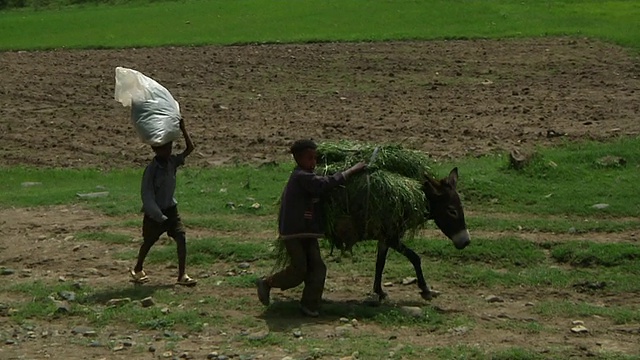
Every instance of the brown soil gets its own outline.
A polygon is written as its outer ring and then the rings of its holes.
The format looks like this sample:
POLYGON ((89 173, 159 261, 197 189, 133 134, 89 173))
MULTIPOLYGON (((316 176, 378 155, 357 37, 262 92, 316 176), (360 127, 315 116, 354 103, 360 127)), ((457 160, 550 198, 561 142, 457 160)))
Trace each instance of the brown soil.
POLYGON ((457 157, 522 147, 555 144, 566 139, 603 139, 640 133, 638 91, 640 87, 640 63, 623 48, 591 40, 562 38, 550 39, 487 41, 456 41, 244 46, 0 53, 0 129, 2 133, 0 165, 19 164, 50 166, 110 168, 144 164, 152 154, 137 138, 129 121, 129 112, 114 100, 114 70, 117 65, 137 69, 165 85, 179 102, 198 149, 191 164, 202 166, 233 162, 262 162, 285 158, 287 146, 296 138, 311 137, 321 141, 345 139, 381 142, 400 142, 439 157, 457 157))
MULTIPOLYGON (((138 141, 129 122, 127 110, 113 100, 114 67, 123 66, 138 69, 165 85, 180 103, 198 150, 190 166, 210 166, 238 161, 256 163, 287 159, 286 147, 294 138, 311 137, 320 140, 352 139, 380 142, 401 142, 441 158, 480 155, 498 151, 561 143, 566 139, 607 139, 640 133, 638 92, 640 88, 640 63, 622 48, 591 40, 562 38, 557 39, 285 45, 0 53, 0 166, 17 165, 106 168, 140 166, 148 161, 152 152, 138 141)), ((534 311, 536 304, 555 299, 602 305, 640 306, 637 294, 580 293, 574 290, 517 287, 493 290, 505 303, 487 303, 485 290, 435 286, 445 294, 431 303, 440 313, 463 315, 476 322, 475 328, 433 333, 409 327, 386 328, 363 318, 355 333, 397 339, 396 352, 403 346, 486 346, 492 349, 516 347, 539 350, 542 355, 560 349, 578 359, 603 352, 640 353, 640 325, 615 325, 609 318, 590 316, 584 320, 588 335, 572 334, 569 316, 543 317, 534 311), (526 323, 541 323, 543 331, 530 331, 526 323)), ((117 259, 116 252, 138 248, 138 229, 114 227, 112 219, 77 206, 31 209, 5 209, 0 211, 0 265, 18 270, 16 274, 3 277, 5 284, 85 279, 95 288, 116 290, 130 287, 125 274, 128 263, 117 259), (112 245, 92 241, 86 246, 71 238, 75 233, 99 229, 131 235, 132 244, 112 245)), ((105 359, 153 358, 145 342, 157 335, 157 331, 139 331, 118 323, 98 331, 102 342, 130 335, 143 350, 114 352, 106 347, 88 347, 84 338, 68 333, 81 320, 61 318, 37 323, 33 340, 17 325, 0 316, 0 341, 16 333, 17 344, 0 344, 0 358, 105 359)), ((221 309, 222 316, 248 316, 263 320, 270 331, 285 334, 298 326, 312 338, 326 339, 339 324, 338 319, 311 320, 265 317, 260 307, 252 305, 242 309, 221 309)), ((174 356, 184 350, 201 359, 214 350, 240 345, 221 333, 238 334, 241 328, 218 329, 214 326, 175 343, 174 356)), ((361 300, 370 288, 373 274, 338 274, 329 272, 326 298, 348 304, 352 300, 361 300)), ((194 289, 175 289, 186 294, 187 307, 205 297, 254 297, 252 288, 214 287, 216 275, 194 289)), ((512 232, 528 240, 565 241, 580 239, 637 243, 636 233, 562 235, 512 232)), ((422 304, 415 287, 394 285, 389 291, 395 304, 422 304)), ((176 269, 156 266, 151 286, 167 285, 176 269)), ((290 354, 273 345, 263 359, 280 359, 290 354)), ((205 271, 220 275, 236 264, 216 263, 205 271)), ((150 341, 158 349, 155 359, 172 345, 165 339, 150 341)), ((15 293, 0 293, 0 302, 26 301, 15 293)), ((207 229, 190 229, 191 239, 212 235, 207 229)), ((295 298, 296 292, 274 294, 278 299, 295 298)), ((496 237, 510 233, 485 232, 482 236, 496 237)))

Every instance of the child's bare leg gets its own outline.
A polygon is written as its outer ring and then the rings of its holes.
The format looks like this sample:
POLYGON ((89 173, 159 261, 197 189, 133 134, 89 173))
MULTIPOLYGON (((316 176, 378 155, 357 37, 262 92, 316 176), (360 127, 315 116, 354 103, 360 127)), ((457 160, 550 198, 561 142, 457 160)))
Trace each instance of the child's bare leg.
POLYGON ((135 273, 142 271, 143 269, 144 262, 148 253, 151 248, 155 243, 157 241, 157 237, 156 239, 144 239, 143 243, 140 248, 139 251, 137 262, 134 268, 135 273))
POLYGON ((178 282, 185 273, 186 265, 186 256, 187 252, 186 245, 186 237, 185 233, 178 233, 173 237, 177 244, 178 266, 178 282))

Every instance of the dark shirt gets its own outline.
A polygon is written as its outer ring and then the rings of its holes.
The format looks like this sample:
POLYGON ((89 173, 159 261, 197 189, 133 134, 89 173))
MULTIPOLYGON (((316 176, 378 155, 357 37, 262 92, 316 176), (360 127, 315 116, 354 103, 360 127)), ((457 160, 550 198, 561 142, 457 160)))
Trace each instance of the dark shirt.
POLYGON ((322 196, 326 194, 329 190, 345 182, 345 178, 344 174, 340 172, 330 176, 319 176, 312 172, 306 171, 297 166, 292 173, 282 194, 279 215, 279 234, 281 239, 292 238, 319 238, 324 236, 324 212, 322 206, 322 196))
POLYGON ((177 155, 171 155, 169 159, 165 162, 159 161, 155 157, 149 165, 145 169, 141 185, 141 196, 143 204, 143 212, 157 222, 164 222, 167 218, 162 211, 178 204, 174 196, 176 184, 176 172, 178 167, 184 164, 185 158, 181 153, 177 155))

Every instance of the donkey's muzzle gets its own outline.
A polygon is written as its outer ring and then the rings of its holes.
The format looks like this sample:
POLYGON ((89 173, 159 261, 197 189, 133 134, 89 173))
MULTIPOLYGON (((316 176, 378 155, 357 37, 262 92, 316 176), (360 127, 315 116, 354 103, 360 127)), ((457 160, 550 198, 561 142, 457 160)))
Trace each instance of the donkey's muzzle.
POLYGON ((460 231, 450 238, 453 242, 456 249, 463 249, 470 244, 470 235, 467 229, 465 229, 460 231))

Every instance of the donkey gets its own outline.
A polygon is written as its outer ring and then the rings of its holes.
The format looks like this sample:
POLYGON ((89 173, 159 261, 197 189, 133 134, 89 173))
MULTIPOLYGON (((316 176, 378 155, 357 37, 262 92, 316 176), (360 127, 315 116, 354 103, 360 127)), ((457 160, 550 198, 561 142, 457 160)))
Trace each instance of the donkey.
MULTIPOLYGON (((377 240, 377 257, 373 290, 377 303, 383 300, 388 296, 382 287, 382 276, 389 247, 404 255, 413 264, 421 297, 426 300, 430 300, 439 294, 431 290, 425 280, 421 267, 421 260, 418 254, 403 244, 402 239, 408 230, 403 219, 391 219, 377 227, 378 230, 374 232, 367 228, 366 221, 366 211, 353 211, 349 217, 335 219, 336 225, 332 233, 326 234, 332 245, 343 251, 350 250, 355 243, 367 240, 377 240)), ((451 240, 457 249, 462 249, 470 244, 470 236, 466 226, 462 204, 456 189, 458 178, 458 170, 454 167, 447 177, 437 180, 427 175, 422 187, 429 207, 423 210, 425 214, 424 221, 433 220, 439 229, 451 240)))

